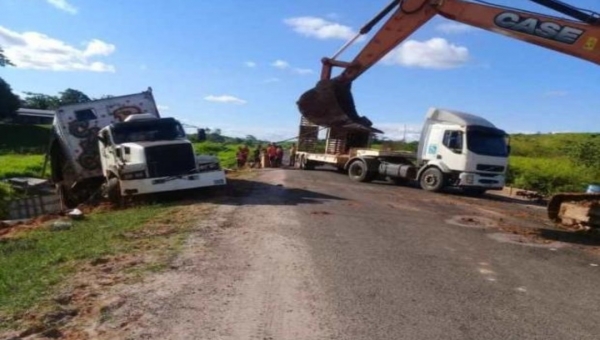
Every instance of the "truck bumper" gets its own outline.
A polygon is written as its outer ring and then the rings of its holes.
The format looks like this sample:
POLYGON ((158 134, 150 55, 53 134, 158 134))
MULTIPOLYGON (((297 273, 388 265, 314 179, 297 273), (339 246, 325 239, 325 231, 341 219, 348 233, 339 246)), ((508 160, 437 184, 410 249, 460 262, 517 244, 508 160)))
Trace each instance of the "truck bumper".
POLYGON ((457 186, 463 187, 484 188, 490 190, 503 190, 505 183, 505 176, 503 175, 483 176, 479 174, 473 173, 461 173, 459 176, 459 185, 457 186))
POLYGON ((148 194, 162 192, 182 190, 226 185, 226 176, 224 171, 220 170, 218 171, 205 172, 194 174, 184 175, 177 177, 172 177, 152 178, 133 180, 123 180, 120 182, 121 194, 125 196, 133 195, 148 194))

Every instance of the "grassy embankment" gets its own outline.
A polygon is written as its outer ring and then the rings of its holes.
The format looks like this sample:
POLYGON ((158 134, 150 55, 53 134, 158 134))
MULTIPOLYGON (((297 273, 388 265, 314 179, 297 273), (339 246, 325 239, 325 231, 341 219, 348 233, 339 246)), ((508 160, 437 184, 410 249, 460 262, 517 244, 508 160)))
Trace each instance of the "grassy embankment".
MULTIPOLYGON (((52 230, 52 221, 13 228, 0 227, 0 330, 16 326, 33 315, 41 315, 58 307, 54 299, 57 293, 68 288, 73 277, 82 273, 81 269, 93 263, 116 263, 122 259, 135 258, 132 264, 110 273, 116 278, 134 280, 146 271, 163 269, 180 248, 188 232, 192 229, 194 220, 209 213, 211 205, 182 205, 162 204, 131 208, 126 210, 87 212, 85 220, 71 221, 72 225, 64 230, 52 230)), ((40 176, 44 158, 43 151, 47 142, 48 127, 33 127, 0 125, 0 179, 12 176, 40 176)), ((5 200, 11 196, 6 185, 0 187, 0 200, 5 200)), ((226 161, 232 151, 228 148, 212 151, 225 152, 226 161)))
POLYGON ((515 135, 511 136, 512 153, 510 160, 510 168, 509 179, 513 186, 538 191, 545 194, 570 191, 579 192, 584 191, 590 183, 600 183, 600 137, 595 134, 577 134, 563 133, 565 134, 515 135))

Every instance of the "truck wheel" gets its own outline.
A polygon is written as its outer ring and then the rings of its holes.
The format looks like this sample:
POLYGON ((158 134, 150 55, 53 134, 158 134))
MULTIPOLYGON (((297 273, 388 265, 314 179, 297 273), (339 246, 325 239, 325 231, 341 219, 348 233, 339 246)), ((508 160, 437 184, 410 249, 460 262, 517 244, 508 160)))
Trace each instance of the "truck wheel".
POLYGON ((445 182, 445 176, 437 167, 433 167, 426 170, 422 175, 420 179, 420 185, 422 189, 433 192, 438 192, 442 190, 444 186, 445 182))
POLYGON ((118 207, 122 205, 122 198, 121 194, 119 181, 117 177, 113 177, 108 180, 107 187, 107 194, 108 198, 111 203, 112 204, 118 207))
POLYGON ((372 180, 372 175, 369 173, 367 165, 362 161, 356 161, 351 163, 348 169, 348 174, 351 179, 358 182, 368 182, 372 180))

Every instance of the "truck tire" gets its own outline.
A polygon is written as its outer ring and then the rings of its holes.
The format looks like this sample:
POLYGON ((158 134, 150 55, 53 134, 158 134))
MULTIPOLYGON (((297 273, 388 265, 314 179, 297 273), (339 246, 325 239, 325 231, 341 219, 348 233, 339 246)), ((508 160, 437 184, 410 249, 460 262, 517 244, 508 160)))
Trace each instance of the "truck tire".
POLYGON ((369 182, 373 179, 373 175, 369 171, 366 163, 362 161, 356 161, 351 163, 348 169, 348 175, 353 181, 362 182, 369 182))
POLYGON ((427 191, 436 192, 440 191, 444 188, 445 184, 445 176, 441 170, 435 167, 432 167, 425 170, 421 176, 419 181, 421 188, 427 191))
POLYGON ((118 207, 122 206, 123 199, 121 194, 119 181, 117 177, 113 177, 108 179, 107 188, 107 193, 108 199, 111 203, 112 204, 118 207))

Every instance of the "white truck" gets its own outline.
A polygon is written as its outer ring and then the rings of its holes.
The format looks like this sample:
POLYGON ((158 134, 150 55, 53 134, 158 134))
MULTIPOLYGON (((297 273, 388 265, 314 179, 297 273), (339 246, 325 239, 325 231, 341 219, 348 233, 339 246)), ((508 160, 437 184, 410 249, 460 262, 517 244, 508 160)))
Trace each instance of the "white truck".
POLYGON ((324 151, 316 151, 320 127, 302 117, 298 140, 298 150, 295 157, 295 167, 302 169, 314 169, 315 166, 329 164, 348 174, 353 181, 368 182, 377 179, 391 180, 396 183, 417 182, 421 188, 429 191, 438 192, 447 187, 458 187, 472 194, 483 194, 487 190, 500 190, 504 187, 510 149, 508 135, 484 118, 467 113, 439 108, 429 108, 418 145, 417 153, 401 151, 381 150, 370 148, 374 129, 341 127, 327 128, 324 151))
POLYGON ((53 123, 53 138, 51 142, 49 154, 52 180, 55 184, 64 206, 72 208, 100 193, 115 203, 121 203, 122 197, 170 191, 226 185, 226 176, 217 157, 206 155, 195 155, 192 143, 188 140, 181 124, 173 118, 160 116, 151 89, 143 92, 63 106, 56 111, 53 123))

